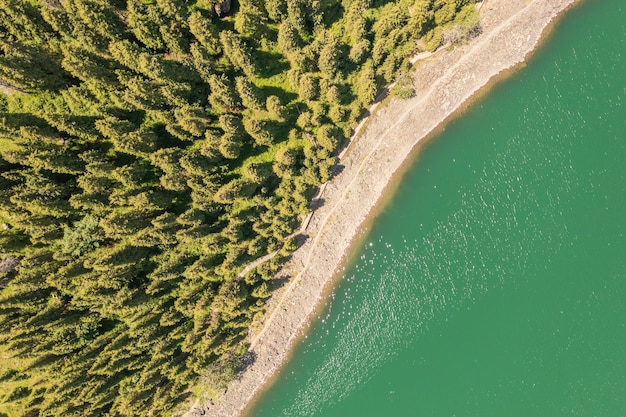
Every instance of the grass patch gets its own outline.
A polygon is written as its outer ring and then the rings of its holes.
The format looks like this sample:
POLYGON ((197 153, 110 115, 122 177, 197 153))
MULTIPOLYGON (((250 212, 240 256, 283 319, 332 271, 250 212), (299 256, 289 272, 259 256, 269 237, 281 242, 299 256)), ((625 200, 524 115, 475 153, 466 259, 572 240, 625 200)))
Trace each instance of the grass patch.
POLYGON ((283 55, 277 52, 272 51, 256 50, 255 55, 260 78, 268 78, 284 73, 290 69, 290 65, 283 55))

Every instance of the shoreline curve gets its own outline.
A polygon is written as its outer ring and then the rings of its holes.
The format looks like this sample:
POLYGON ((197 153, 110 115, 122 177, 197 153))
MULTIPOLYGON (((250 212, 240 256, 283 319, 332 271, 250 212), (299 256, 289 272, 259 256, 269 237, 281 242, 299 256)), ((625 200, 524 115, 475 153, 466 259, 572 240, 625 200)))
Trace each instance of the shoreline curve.
POLYGON ((308 239, 292 255, 290 259, 276 275, 277 279, 287 279, 287 284, 277 290, 269 301, 267 311, 255 333, 250 336, 250 350, 255 360, 228 387, 227 391, 214 403, 192 405, 184 417, 238 417, 247 412, 257 397, 277 375, 318 309, 336 276, 381 203, 418 149, 471 101, 507 73, 525 61, 530 53, 536 50, 557 17, 581 0, 484 0, 480 10, 483 33, 466 45, 443 51, 418 62, 413 74, 417 94, 411 99, 402 101, 395 98, 372 115, 363 129, 355 134, 337 162, 345 168, 326 185, 323 196, 325 203, 313 213, 307 228, 308 239))

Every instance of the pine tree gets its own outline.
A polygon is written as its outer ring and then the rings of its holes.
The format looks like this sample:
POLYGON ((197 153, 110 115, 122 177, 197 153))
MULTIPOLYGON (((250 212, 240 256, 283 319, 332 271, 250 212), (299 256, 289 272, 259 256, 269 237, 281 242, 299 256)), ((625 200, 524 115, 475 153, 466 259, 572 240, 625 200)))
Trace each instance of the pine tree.
POLYGON ((311 74, 306 73, 302 75, 299 79, 298 85, 298 89, 299 95, 302 100, 309 101, 313 100, 317 98, 319 93, 319 86, 317 78, 311 74))
POLYGON ((240 103, 234 87, 228 78, 223 75, 220 77, 214 75, 210 77, 209 82, 211 90, 211 93, 208 98, 211 105, 215 108, 223 112, 234 112, 238 110, 241 104, 240 103))
POLYGON ((240 76, 236 78, 236 87, 244 107, 254 110, 259 110, 263 109, 263 106, 261 98, 261 94, 258 88, 250 81, 245 77, 240 76))
POLYGON ((330 32, 325 33, 323 45, 320 51, 318 63, 318 67, 326 78, 333 79, 341 69, 342 53, 340 40, 330 32))
POLYGON ((277 23, 282 22, 287 16, 287 0, 265 0, 265 7, 268 15, 270 19, 277 23))
POLYGON ((220 139, 219 150, 223 157, 227 159, 237 159, 240 155, 241 149, 243 145, 243 142, 240 137, 230 133, 225 133, 220 139))
POLYGON ((267 18, 265 11, 265 9, 260 1, 256 0, 239 0, 239 10, 235 16, 234 27, 237 32, 243 35, 252 35, 265 25, 267 18))
POLYGON ((259 145, 270 147, 275 143, 276 139, 268 122, 252 118, 245 118, 244 121, 244 127, 246 131, 255 141, 259 145))
POLYGON ((198 106, 191 106, 187 105, 187 106, 177 108, 174 112, 174 115, 180 126, 186 131, 196 137, 202 137, 210 123, 208 116, 202 107, 198 106))
POLYGON ((356 84, 356 90, 355 92, 360 102, 366 105, 372 103, 376 97, 376 91, 377 87, 376 85, 374 69, 371 61, 368 61, 363 67, 359 75, 358 80, 356 84))
POLYGON ((248 180, 235 179, 220 188, 214 196, 215 201, 222 204, 231 203, 237 199, 249 198, 253 194, 256 189, 256 185, 248 180))
POLYGON ((140 42, 147 48, 154 50, 160 50, 164 48, 165 44, 161 36, 159 28, 164 22, 161 16, 154 7, 148 7, 143 2, 136 0, 129 0, 127 4, 126 20, 133 33, 140 42))
POLYGON ((168 190, 178 191, 182 191, 186 189, 186 184, 183 177, 180 175, 181 169, 179 162, 178 163, 182 151, 178 148, 163 148, 151 154, 151 163, 160 169, 165 173, 160 178, 160 183, 162 187, 168 190))
POLYGON ((243 167, 245 177, 258 184, 261 184, 268 178, 271 173, 271 167, 269 164, 265 163, 250 162, 243 167))
POLYGON ((323 148, 329 151, 329 152, 333 152, 336 148, 338 143, 337 137, 337 133, 334 128, 330 125, 322 125, 317 132, 317 143, 323 148))
POLYGON ((190 15, 189 22, 189 27, 191 32, 194 36, 204 48, 208 54, 213 56, 218 55, 222 52, 222 50, 218 33, 210 19, 204 17, 200 11, 196 11, 190 15))
POLYGON ((422 35, 424 34, 426 29, 433 23, 434 16, 432 12, 429 8, 429 2, 426 0, 416 0, 411 7, 410 11, 409 26, 412 33, 416 33, 422 35))
POLYGON ((69 80, 65 73, 59 65, 59 57, 50 53, 41 46, 30 45, 16 40, 10 41, 6 39, 0 38, 0 78, 14 87, 29 90, 55 90, 64 86, 69 80))
POLYGON ((266 109, 272 119, 276 120, 283 123, 286 119, 286 111, 280 100, 277 96, 269 96, 266 100, 266 109))
POLYGON ((48 40, 52 35, 49 26, 46 25, 37 9, 33 4, 16 0, 0 0, 0 25, 5 28, 5 32, 10 34, 21 42, 41 44, 48 40))
POLYGON ((211 76, 215 74, 214 64, 214 60, 207 49, 203 46, 198 43, 192 43, 190 47, 190 53, 191 51, 193 65, 195 69, 203 81, 209 83, 211 76))
POLYGON ((371 44, 369 40, 365 39, 360 39, 354 43, 349 52, 349 58, 353 63, 357 64, 361 64, 365 58, 367 58, 368 54, 371 49, 371 44))
POLYGON ((295 174, 294 168, 296 161, 296 154, 292 149, 287 147, 283 147, 278 150, 277 154, 276 159, 272 167, 274 172, 280 177, 289 177, 295 174))
POLYGON ((252 56, 247 48, 241 40, 238 35, 231 31, 222 31, 220 34, 220 39, 225 55, 233 65, 236 68, 241 70, 247 77, 254 77, 257 72, 252 56))
POLYGON ((307 5, 305 1, 301 0, 287 0, 287 11, 288 19, 298 31, 300 33, 307 36, 310 32, 307 20, 308 20, 307 5))
POLYGON ((345 23, 345 29, 353 45, 361 41, 365 40, 367 33, 365 14, 369 6, 370 0, 355 0, 350 5, 347 11, 345 23))
POLYGON ((279 27, 278 36, 278 46, 281 51, 289 57, 295 52, 300 49, 300 37, 297 30, 295 25, 289 20, 285 20, 279 27))
POLYGON ((82 22, 86 26, 93 30, 100 37, 112 40, 117 40, 122 38, 124 26, 114 8, 108 1, 102 0, 81 0, 72 2, 77 13, 76 15, 82 22))
POLYGON ((181 22, 186 22, 188 17, 187 6, 182 2, 174 0, 156 0, 156 5, 160 10, 163 15, 173 20, 181 22))
POLYGON ((159 31, 169 54, 175 56, 181 57, 187 54, 189 49, 189 43, 187 31, 178 22, 170 21, 169 23, 163 24, 159 27, 159 31))

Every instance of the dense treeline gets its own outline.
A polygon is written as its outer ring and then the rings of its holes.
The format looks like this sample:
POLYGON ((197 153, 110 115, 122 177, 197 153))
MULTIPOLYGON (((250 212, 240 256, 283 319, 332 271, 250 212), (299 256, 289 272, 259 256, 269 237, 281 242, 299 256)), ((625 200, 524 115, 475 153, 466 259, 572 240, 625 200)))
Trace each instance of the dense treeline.
POLYGON ((0 413, 29 416, 166 415, 182 403, 202 381, 219 381, 219 374, 230 375, 246 350, 245 337, 252 321, 261 314, 272 287, 271 275, 294 247, 293 234, 315 188, 330 178, 337 150, 379 88, 404 70, 418 38, 423 48, 436 48, 448 37, 461 38, 478 23, 470 0, 241 0, 235 3, 207 0, 0 0, 0 81, 8 95, 0 94, 0 365, 0 413), (279 255, 239 278, 238 274, 249 261, 279 249, 279 255))

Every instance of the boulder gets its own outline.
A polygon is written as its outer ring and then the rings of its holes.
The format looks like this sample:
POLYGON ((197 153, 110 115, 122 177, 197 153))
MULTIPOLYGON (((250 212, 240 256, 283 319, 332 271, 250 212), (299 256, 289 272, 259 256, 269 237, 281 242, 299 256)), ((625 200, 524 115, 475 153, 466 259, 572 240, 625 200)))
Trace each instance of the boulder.
POLYGON ((0 273, 10 272, 12 271, 18 266, 20 262, 20 258, 12 256, 8 256, 1 259, 0 260, 0 273))
POLYGON ((222 1, 215 4, 214 9, 217 16, 222 17, 229 13, 231 9, 231 0, 222 0, 222 1))

